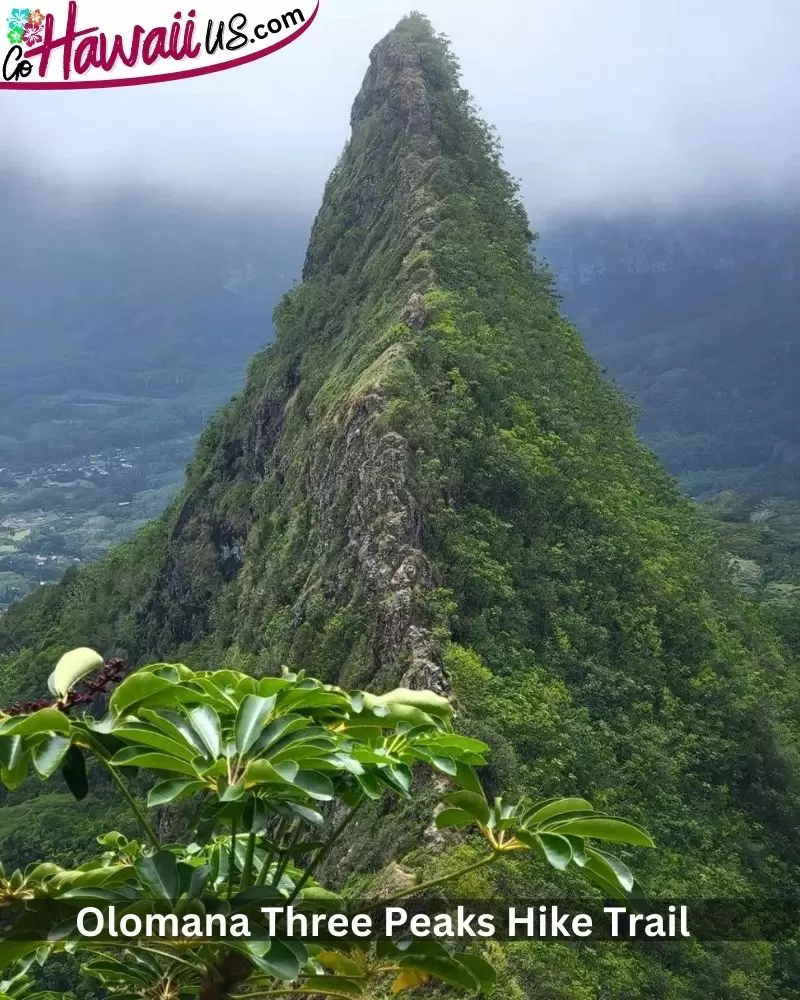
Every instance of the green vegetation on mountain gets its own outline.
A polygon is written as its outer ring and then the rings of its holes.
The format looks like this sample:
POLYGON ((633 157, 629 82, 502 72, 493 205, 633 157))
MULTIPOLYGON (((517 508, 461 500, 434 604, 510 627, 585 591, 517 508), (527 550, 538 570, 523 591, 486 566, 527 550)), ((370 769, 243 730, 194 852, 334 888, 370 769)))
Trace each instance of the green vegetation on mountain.
MULTIPOLYGON (((532 257, 528 221, 493 134, 476 116, 447 44, 414 14, 377 46, 352 114, 353 135, 329 182, 310 242, 303 278, 276 310, 277 342, 252 361, 246 391, 218 413, 202 436, 182 494, 165 517, 95 566, 68 575, 0 617, 0 699, 35 697, 63 649, 84 644, 140 662, 184 657, 196 667, 228 667, 264 677, 287 665, 349 688, 419 687, 452 692, 466 715, 462 730, 492 747, 484 788, 588 795, 600 809, 647 823, 660 850, 631 857, 650 896, 704 898, 791 896, 798 893, 798 701, 794 666, 762 610, 740 593, 708 524, 636 437, 629 408, 588 356, 575 329, 560 315, 550 276, 532 257)), ((525 942, 497 952, 503 999, 622 1000, 797 997, 800 981, 792 942, 644 947, 594 944, 583 948, 525 942)), ((341 878, 358 881, 401 859, 407 878, 440 875, 440 845, 416 810, 374 805, 349 831, 349 851, 334 859, 341 878)), ((523 857, 461 885, 462 895, 546 897, 565 892, 523 857)), ((475 856, 469 842, 457 846, 462 861, 475 856)))
POLYGON ((726 491, 706 503, 703 507, 731 560, 732 577, 741 590, 762 605, 766 614, 795 654, 800 656, 800 503, 782 498, 766 498, 726 491))

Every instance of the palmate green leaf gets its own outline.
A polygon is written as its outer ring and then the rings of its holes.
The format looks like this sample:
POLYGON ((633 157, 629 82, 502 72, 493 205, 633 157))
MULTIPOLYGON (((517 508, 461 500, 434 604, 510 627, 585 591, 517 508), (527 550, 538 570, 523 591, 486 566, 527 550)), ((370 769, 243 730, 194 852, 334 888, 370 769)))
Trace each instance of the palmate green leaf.
POLYGON ((524 826, 531 827, 562 814, 587 811, 592 812, 594 807, 584 799, 576 797, 554 798, 538 803, 525 813, 523 820, 524 826))
POLYGON ((595 849, 585 848, 585 860, 582 866, 612 883, 616 881, 627 892, 631 892, 634 887, 634 876, 625 863, 615 856, 595 849))
POLYGON ((586 858, 585 849, 585 844, 583 838, 571 835, 567 835, 566 838, 570 843, 572 849, 573 859, 577 865, 582 866, 585 862, 586 858))
POLYGON ((488 745, 480 741, 450 733, 428 733, 413 742, 417 745, 427 746, 431 751, 460 759, 462 754, 470 758, 475 757, 482 758, 490 749, 488 745))
POLYGON ((293 686, 291 681, 283 678, 266 677, 257 682, 257 694, 262 697, 269 697, 289 688, 293 686))
POLYGON ((566 834, 627 844, 635 846, 654 847, 654 843, 647 831, 643 828, 629 821, 615 817, 601 816, 596 814, 581 818, 574 818, 566 821, 562 824, 549 826, 549 832, 553 833, 566 834))
POLYGON ((120 717, 142 703, 147 702, 149 707, 156 707, 160 704, 173 704, 173 699, 161 696, 176 689, 177 685, 169 678, 144 671, 140 671, 129 676, 116 689, 109 700, 109 710, 115 716, 120 717))
POLYGON ((199 775, 191 763, 180 759, 155 752, 151 752, 137 747, 128 747, 116 753, 112 760, 112 765, 122 767, 138 767, 178 774, 197 779, 199 775))
POLYGON ((265 753, 269 748, 274 746, 281 738, 309 727, 308 719, 302 716, 294 714, 279 716, 265 727, 253 747, 254 752, 260 755, 265 753))
POLYGON ((292 783, 306 792, 309 796, 317 801, 331 801, 334 796, 334 787, 330 779, 322 773, 308 770, 299 770, 295 776, 292 783))
POLYGON ((366 772, 365 774, 355 777, 363 792, 369 800, 378 801, 382 796, 384 791, 384 787, 373 772, 366 772))
POLYGON ((323 737, 308 736, 307 738, 294 740, 291 745, 278 747, 278 743, 264 755, 274 763, 289 760, 299 761, 303 759, 323 759, 338 747, 337 741, 333 738, 327 736, 323 737))
POLYGON ((237 750, 240 756, 246 756, 263 732, 270 714, 275 706, 276 696, 264 697, 248 694, 241 703, 237 713, 234 730, 234 738, 237 750))
POLYGON ((51 878, 49 886, 60 893, 65 893, 72 889, 83 889, 116 888, 130 881, 134 873, 132 866, 127 864, 95 867, 84 870, 80 869, 73 871, 64 870, 51 878))
POLYGON ((326 754, 316 766, 328 766, 340 771, 345 771, 355 776, 365 773, 365 770, 361 763, 348 753, 326 754))
POLYGON ((67 735, 71 732, 70 721, 64 713, 54 708, 45 708, 27 716, 17 716, 5 719, 0 725, 0 736, 12 736, 16 735, 25 737, 45 733, 57 733, 67 735))
POLYGON ((551 866, 559 870, 565 870, 572 859, 572 848, 569 840, 565 837, 547 833, 531 833, 527 831, 518 831, 516 835, 517 839, 542 855, 551 866))
POLYGON ((449 719, 453 716, 453 707, 448 699, 431 691, 402 688, 398 688, 378 696, 365 696, 364 702, 367 707, 382 705, 388 706, 392 709, 396 706, 408 706, 420 710, 427 715, 449 719))
POLYGON ((616 878, 607 878, 597 872, 590 866, 583 866, 581 870, 582 875, 591 883, 601 890, 606 898, 622 901, 628 901, 628 896, 619 884, 616 878))
POLYGON ((307 806, 300 803, 290 802, 288 807, 298 816, 314 826, 323 826, 325 822, 324 816, 317 811, 307 806))
POLYGON ((68 750, 63 763, 61 773, 69 789, 77 801, 81 801, 88 795, 88 784, 84 752, 78 747, 73 745, 68 750))
POLYGON ((398 761, 385 748, 379 747, 374 749, 357 745, 353 747, 352 754, 353 758, 361 763, 368 764, 377 764, 379 765, 398 761))
POLYGON ((32 758, 34 767, 42 779, 49 779, 61 765, 71 745, 70 738, 59 734, 52 734, 33 749, 32 758))
POLYGON ((438 813, 435 818, 435 823, 438 829, 457 828, 461 828, 474 825, 476 823, 476 819, 474 815, 461 809, 452 808, 445 809, 438 813))
POLYGON ((377 774, 380 779, 402 795, 408 797, 412 782, 413 776, 410 768, 403 764, 398 763, 379 768, 377 774))
POLYGON ((300 989, 305 993, 325 995, 354 996, 359 996, 364 992, 365 983, 339 976, 311 976, 300 981, 300 989))
POLYGON ((309 689, 297 689, 280 693, 278 697, 278 706, 281 713, 300 710, 328 708, 345 712, 350 708, 350 698, 342 691, 327 691, 322 687, 309 689))
POLYGON ((169 756, 174 756, 188 762, 194 759, 197 755, 195 748, 184 740, 176 741, 159 730, 143 726, 135 726, 125 725, 114 729, 114 735, 126 743, 156 750, 169 756))
POLYGON ((185 718, 177 713, 164 710, 157 711, 145 708, 140 708, 137 714, 145 721, 178 743, 184 742, 194 750, 196 754, 204 756, 208 753, 207 748, 185 718))
POLYGON ((234 940, 227 942, 227 946, 246 955, 258 969, 285 982, 294 981, 308 960, 308 954, 302 944, 296 940, 273 939, 269 941, 261 941, 257 940, 245 941, 234 940))
POLYGON ((471 953, 458 953, 453 956, 454 960, 467 967, 480 984, 482 992, 487 994, 491 992, 495 985, 497 977, 496 971, 491 964, 479 956, 471 953))
POLYGON ((148 806, 152 808, 167 805, 201 791, 205 788, 204 783, 188 778, 164 780, 155 785, 148 794, 148 806))
POLYGON ((422 955, 415 953, 401 958, 397 963, 400 968, 425 972, 445 983, 456 988, 474 991, 481 988, 481 983, 474 973, 464 965, 451 958, 447 958, 430 955, 422 955))
POLYGON ((15 941, 0 941, 0 970, 5 971, 29 955, 33 954, 38 948, 37 942, 15 941))
POLYGON ((455 761, 451 758, 430 754, 430 760, 438 770, 452 777, 457 776, 458 769, 455 761))
POLYGON ((194 676, 194 672, 184 664, 176 663, 156 663, 141 667, 139 672, 148 672, 170 680, 177 684, 182 681, 190 679, 194 676))
POLYGON ((469 813, 483 826, 488 825, 490 818, 490 809, 488 804, 482 796, 470 791, 459 791, 446 796, 444 800, 449 805, 455 808, 463 810, 469 813))
POLYGON ((479 779, 473 768, 467 764, 459 762, 457 766, 457 772, 454 778, 454 783, 461 789, 472 793, 483 799, 485 795, 479 779))
POLYGON ((311 948, 314 961, 335 973, 346 978, 355 979, 363 978, 366 974, 366 969, 346 953, 327 948, 318 950, 311 948))
POLYGON ((136 983, 148 986, 152 984, 152 976, 133 963, 127 964, 110 959, 98 959, 83 966, 83 971, 95 978, 107 983, 136 983))
POLYGON ((134 867, 143 887, 149 889, 152 895, 165 900, 174 900, 180 895, 180 876, 175 855, 168 851, 160 851, 154 855, 137 860, 134 867))
POLYGON ((18 764, 22 755, 23 749, 23 740, 21 736, 10 736, 0 737, 0 766, 8 770, 13 770, 18 764))
POLYGON ((244 779, 238 781, 231 784, 225 774, 219 778, 217 786, 217 794, 220 802, 228 803, 241 801, 244 797, 246 789, 246 784, 244 779))
POLYGON ((215 759, 221 755, 221 726, 219 717, 216 711, 210 705, 198 705, 189 710, 187 717, 192 727, 206 748, 210 757, 215 759))
POLYGON ((245 785, 272 784, 292 784, 299 770, 298 765, 290 761, 285 761, 274 765, 270 762, 265 760, 255 760, 248 763, 245 772, 245 785))

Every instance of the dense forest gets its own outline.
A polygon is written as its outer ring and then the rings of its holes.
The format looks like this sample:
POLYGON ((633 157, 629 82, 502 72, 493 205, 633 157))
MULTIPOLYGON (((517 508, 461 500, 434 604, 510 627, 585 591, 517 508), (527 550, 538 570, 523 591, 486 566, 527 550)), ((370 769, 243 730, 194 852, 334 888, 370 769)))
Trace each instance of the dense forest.
MULTIPOLYGON (((346 687, 428 687, 454 698, 464 732, 490 744, 492 762, 480 772, 485 789, 590 795, 600 807, 648 824, 659 849, 627 852, 652 898, 760 899, 798 895, 798 696, 794 656, 763 606, 745 596, 715 524, 691 503, 636 435, 634 413, 587 353, 578 331, 562 315, 551 275, 539 262, 518 190, 502 167, 499 145, 460 85, 456 57, 424 18, 409 16, 376 47, 352 113, 352 137, 331 177, 311 235, 301 283, 286 294, 275 314, 277 341, 251 361, 245 390, 215 415, 202 435, 184 488, 166 513, 98 562, 37 593, 0 617, 0 703, 41 696, 54 661, 70 646, 87 645, 135 664, 177 657, 196 668, 229 666, 264 678, 287 664, 346 687)), ((747 1000, 800 996, 796 941, 651 946, 520 944, 495 949, 503 1000, 532 997, 571 1000, 747 1000)), ((347 854, 332 856, 330 869, 349 892, 396 865, 419 880, 437 874, 442 857, 417 811, 373 803, 349 830, 347 854)), ((103 792, 84 800, 84 821, 63 829, 66 799, 56 785, 33 802, 27 787, 3 803, 0 853, 20 863, 45 851, 75 861, 104 818, 103 792)), ((476 898, 564 895, 564 885, 534 861, 520 857, 455 889, 476 898)), ((464 861, 476 850, 467 838, 455 844, 464 861)))

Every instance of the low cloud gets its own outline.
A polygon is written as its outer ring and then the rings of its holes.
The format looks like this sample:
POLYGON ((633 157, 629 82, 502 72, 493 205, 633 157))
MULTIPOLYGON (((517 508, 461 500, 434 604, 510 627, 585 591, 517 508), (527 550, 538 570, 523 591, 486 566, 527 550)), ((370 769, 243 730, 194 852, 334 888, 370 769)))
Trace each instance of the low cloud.
MULTIPOLYGON (((800 7, 795 0, 678 0, 657 4, 633 0, 501 0, 485 5, 454 0, 416 0, 416 5, 452 40, 470 90, 503 137, 508 168, 519 178, 534 220, 565 211, 599 211, 761 199, 772 201, 797 198, 800 169, 800 7)), ((105 91, 42 93, 1 92, 4 156, 20 158, 45 177, 71 181, 89 191, 108 182, 152 186, 194 198, 295 206, 303 213, 315 211, 327 176, 348 136, 349 107, 363 77, 372 45, 410 8, 397 0, 323 0, 318 22, 300 41, 255 64, 208 77, 155 86, 105 91)))

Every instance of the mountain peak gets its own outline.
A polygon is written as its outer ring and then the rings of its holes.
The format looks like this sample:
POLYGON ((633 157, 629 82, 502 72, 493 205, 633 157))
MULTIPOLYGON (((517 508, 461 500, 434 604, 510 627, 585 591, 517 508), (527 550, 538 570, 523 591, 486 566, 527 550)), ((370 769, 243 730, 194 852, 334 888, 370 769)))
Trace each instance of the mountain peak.
POLYGON ((387 212, 418 215, 431 205, 421 188, 446 144, 446 135, 459 131, 467 109, 459 86, 457 64, 445 39, 436 35, 429 20, 420 14, 411 14, 405 18, 371 50, 370 64, 351 113, 351 137, 336 169, 330 178, 310 242, 303 278, 322 271, 341 269, 342 253, 350 264, 349 248, 358 242, 368 254, 374 246, 362 243, 379 226, 388 225, 387 212), (414 202, 399 209, 399 202, 412 196, 414 202))
POLYGON ((430 133, 432 125, 432 91, 457 84, 455 69, 448 44, 444 39, 436 35, 429 20, 420 14, 412 14, 406 17, 373 48, 370 57, 370 65, 361 89, 354 103, 351 119, 353 129, 381 108, 388 112, 388 125, 398 131, 430 133))

